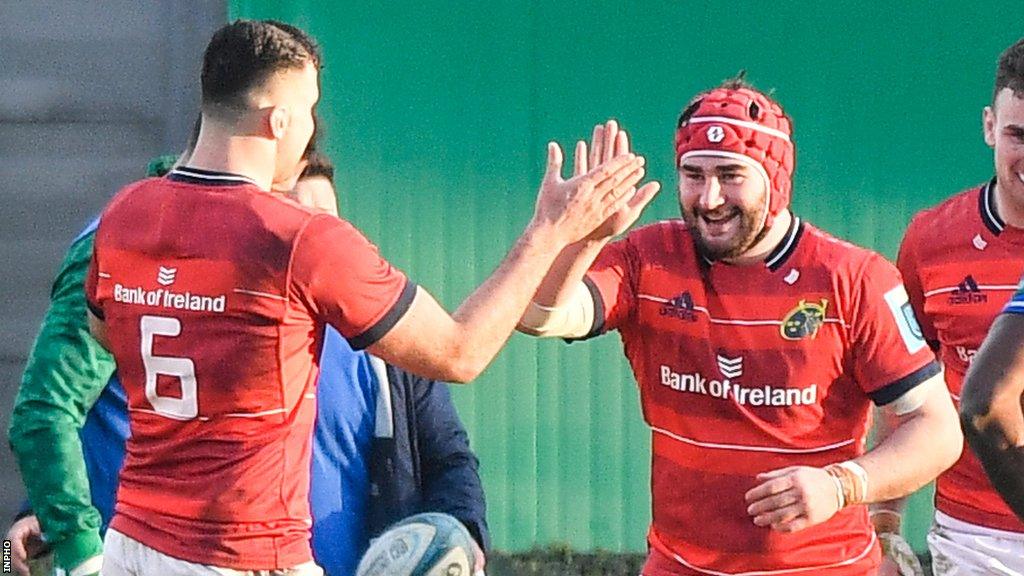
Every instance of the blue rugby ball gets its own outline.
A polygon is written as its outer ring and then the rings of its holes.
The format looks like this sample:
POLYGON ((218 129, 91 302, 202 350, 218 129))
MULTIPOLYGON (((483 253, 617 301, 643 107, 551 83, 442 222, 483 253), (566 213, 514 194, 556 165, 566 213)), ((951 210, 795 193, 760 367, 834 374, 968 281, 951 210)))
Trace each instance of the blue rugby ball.
POLYGON ((471 535, 462 523, 450 515, 438 513, 422 513, 407 518, 395 524, 374 540, 357 567, 356 576, 472 576, 475 558, 471 535))

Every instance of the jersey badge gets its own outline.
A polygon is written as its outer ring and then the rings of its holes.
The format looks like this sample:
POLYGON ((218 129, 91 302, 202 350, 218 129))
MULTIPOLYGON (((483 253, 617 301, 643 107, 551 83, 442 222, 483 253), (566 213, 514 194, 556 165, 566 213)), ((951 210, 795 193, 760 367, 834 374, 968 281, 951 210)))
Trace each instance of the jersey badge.
POLYGON ((795 268, 790 270, 786 277, 783 279, 786 284, 790 285, 794 285, 800 276, 800 272, 795 268))
POLYGON ((922 330, 915 316, 905 289, 901 283, 885 293, 883 297, 891 312, 895 321, 900 335, 909 353, 914 354, 926 346, 922 330))
POLYGON ((787 340, 800 340, 808 337, 814 339, 825 319, 825 314, 828 304, 828 300, 823 298, 820 303, 810 302, 803 300, 783 318, 780 330, 782 337, 787 340))
POLYGON ((983 238, 980 233, 975 235, 972 241, 973 246, 978 250, 985 250, 988 244, 983 238))

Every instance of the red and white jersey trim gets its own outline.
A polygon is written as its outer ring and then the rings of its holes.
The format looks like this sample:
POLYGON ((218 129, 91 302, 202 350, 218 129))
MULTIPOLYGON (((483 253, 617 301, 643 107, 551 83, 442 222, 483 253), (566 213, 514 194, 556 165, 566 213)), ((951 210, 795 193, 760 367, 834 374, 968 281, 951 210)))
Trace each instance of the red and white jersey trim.
MULTIPOLYGON (((986 285, 980 284, 976 287, 980 290, 991 291, 1006 291, 1015 292, 1019 285, 986 285)), ((924 297, 928 297, 939 294, 945 293, 956 292, 960 290, 960 286, 952 286, 937 288, 924 292, 924 297)))
POLYGON ((653 432, 661 434, 678 441, 695 446, 704 448, 743 451, 764 452, 787 454, 804 454, 825 452, 853 444, 856 440, 850 439, 836 443, 818 447, 804 448, 793 448, 731 444, 705 442, 681 436, 664 429, 651 426, 653 432))
MULTIPOLYGON (((715 324, 745 326, 781 326, 785 321, 778 319, 745 319, 719 318, 711 315, 707 308, 699 305, 694 305, 692 309, 707 316, 710 322, 715 324)), ((664 304, 671 304, 671 299, 645 294, 638 294, 636 298, 664 304)), ((831 324, 838 324, 847 329, 848 325, 842 320, 838 318, 825 318, 822 323, 831 324)))
POLYGON ((661 542, 656 533, 652 531, 649 535, 649 540, 652 546, 662 554, 682 565, 697 572, 714 576, 765 576, 803 574, 812 573, 819 570, 832 569, 852 565, 862 560, 870 554, 876 543, 875 531, 871 531, 871 537, 865 548, 855 556, 841 561, 826 564, 796 568, 773 570, 756 570, 740 572, 728 572, 705 569, 688 562, 678 554, 669 550, 665 544, 661 542))

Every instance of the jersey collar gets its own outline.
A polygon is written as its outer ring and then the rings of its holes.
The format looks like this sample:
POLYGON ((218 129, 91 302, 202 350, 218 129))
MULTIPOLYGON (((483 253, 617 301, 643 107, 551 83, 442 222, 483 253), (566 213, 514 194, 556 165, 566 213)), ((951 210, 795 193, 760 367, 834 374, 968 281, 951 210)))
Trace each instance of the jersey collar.
POLYGON ((1006 227, 1005 223, 999 215, 994 195, 994 191, 995 177, 981 188, 979 195, 979 210, 981 218, 986 227, 996 236, 1000 235, 1006 227))
POLYGON ((766 257, 764 261, 767 268, 773 272, 779 269, 789 258, 795 251, 803 234, 804 228, 802 220, 797 216, 793 215, 788 229, 783 239, 766 257))
POLYGON ((248 184, 257 185, 253 179, 245 176, 231 173, 208 170, 185 166, 173 168, 166 177, 172 181, 211 186, 234 186, 248 184))
MULTIPOLYGON (((801 219, 797 216, 793 215, 788 229, 782 241, 765 257, 764 262, 769 271, 773 272, 779 269, 789 258, 795 252, 803 233, 804 229, 804 225, 801 219)), ((715 263, 701 253, 701 258, 705 265, 710 266, 715 263)))

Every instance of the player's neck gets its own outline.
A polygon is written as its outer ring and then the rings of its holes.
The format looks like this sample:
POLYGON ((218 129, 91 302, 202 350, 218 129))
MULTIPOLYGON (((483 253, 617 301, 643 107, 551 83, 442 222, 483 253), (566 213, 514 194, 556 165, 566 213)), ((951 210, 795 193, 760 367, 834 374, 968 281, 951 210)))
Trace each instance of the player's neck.
POLYGON ((993 187, 993 196, 995 201, 996 209, 1000 217, 1008 226, 1019 229, 1024 229, 1024 207, 1015 202, 1014 199, 1004 192, 997 179, 993 187))
POLYGON ((757 263, 763 263, 765 259, 784 239, 791 225, 793 217, 788 208, 782 210, 774 219, 771 227, 763 238, 747 251, 737 258, 728 260, 729 263, 737 265, 747 265, 757 263))
POLYGON ((275 157, 273 143, 256 137, 221 134, 203 131, 187 164, 191 167, 234 174, 251 178, 261 189, 270 190, 273 181, 275 162, 275 157))

